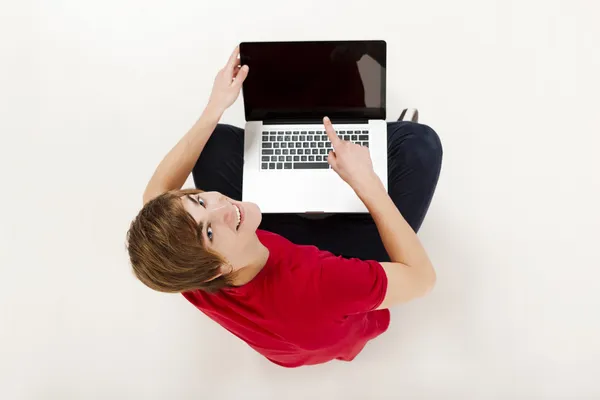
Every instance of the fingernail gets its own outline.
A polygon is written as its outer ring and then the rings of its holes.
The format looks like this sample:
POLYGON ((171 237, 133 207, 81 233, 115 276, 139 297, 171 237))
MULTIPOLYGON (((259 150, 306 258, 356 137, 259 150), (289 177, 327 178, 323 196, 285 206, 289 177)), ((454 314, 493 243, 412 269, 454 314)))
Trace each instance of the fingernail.
POLYGON ((329 117, 325 116, 324 119, 325 122, 330 122, 330 121, 329 117))

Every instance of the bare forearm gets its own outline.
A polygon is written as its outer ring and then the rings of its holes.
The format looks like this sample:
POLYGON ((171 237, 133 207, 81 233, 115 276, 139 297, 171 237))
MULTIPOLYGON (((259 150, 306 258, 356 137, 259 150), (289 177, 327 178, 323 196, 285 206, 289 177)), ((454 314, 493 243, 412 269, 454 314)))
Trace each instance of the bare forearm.
POLYGON ((144 200, 147 201, 156 196, 164 192, 175 189, 180 189, 183 185, 191 172, 198 158, 215 128, 222 114, 221 110, 208 106, 198 120, 192 127, 169 152, 163 159, 158 166, 148 184, 144 193, 144 200))
POLYGON ((383 242, 384 246, 393 262, 398 262, 414 268, 421 268, 423 272, 428 274, 433 273, 433 268, 426 252, 415 233, 396 207, 379 178, 375 176, 363 185, 354 188, 356 192, 368 209, 375 222, 383 242))

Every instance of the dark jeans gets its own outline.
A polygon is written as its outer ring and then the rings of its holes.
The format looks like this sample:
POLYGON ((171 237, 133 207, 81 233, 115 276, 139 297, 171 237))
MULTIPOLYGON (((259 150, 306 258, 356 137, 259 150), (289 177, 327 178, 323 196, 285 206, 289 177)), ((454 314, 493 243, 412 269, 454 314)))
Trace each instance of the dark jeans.
MULTIPOLYGON (((442 159, 442 148, 440 140, 435 131, 426 125, 409 122, 388 123, 388 193, 403 216, 416 232, 420 228, 433 196, 440 172, 442 159)), ((380 238, 376 225, 369 214, 336 214, 323 219, 308 219, 296 214, 264 214, 259 228, 279 234, 297 244, 314 245, 323 250, 347 257, 355 257, 366 260, 389 261, 389 257, 380 238)), ((207 143, 193 170, 193 176, 196 187, 206 191, 217 191, 236 200, 242 199, 243 152, 244 131, 240 128, 228 125, 219 125, 207 143)))

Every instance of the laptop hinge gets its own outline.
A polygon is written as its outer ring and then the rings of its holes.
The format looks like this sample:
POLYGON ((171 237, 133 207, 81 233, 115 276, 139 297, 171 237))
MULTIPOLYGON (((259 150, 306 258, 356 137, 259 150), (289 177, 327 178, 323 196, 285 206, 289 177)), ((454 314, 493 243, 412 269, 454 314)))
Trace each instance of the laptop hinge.
MULTIPOLYGON (((271 119, 262 121, 263 125, 300 125, 304 124, 308 125, 313 124, 322 124, 323 122, 321 118, 316 118, 314 119, 271 119)), ((360 118, 332 118, 332 124, 368 124, 368 119, 360 118)))

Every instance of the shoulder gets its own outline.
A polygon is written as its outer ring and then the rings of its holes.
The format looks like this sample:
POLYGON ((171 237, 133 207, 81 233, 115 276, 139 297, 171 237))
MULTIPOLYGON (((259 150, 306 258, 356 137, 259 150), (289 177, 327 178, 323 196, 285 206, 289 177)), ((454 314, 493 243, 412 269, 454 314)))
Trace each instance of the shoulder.
POLYGON ((262 244, 269 250, 269 257, 261 278, 257 283, 261 283, 261 289, 264 295, 286 296, 298 298, 303 298, 309 293, 314 293, 321 262, 323 257, 328 257, 330 253, 320 251, 316 246, 308 245, 298 245, 277 234, 265 231, 257 231, 257 235, 262 244))

